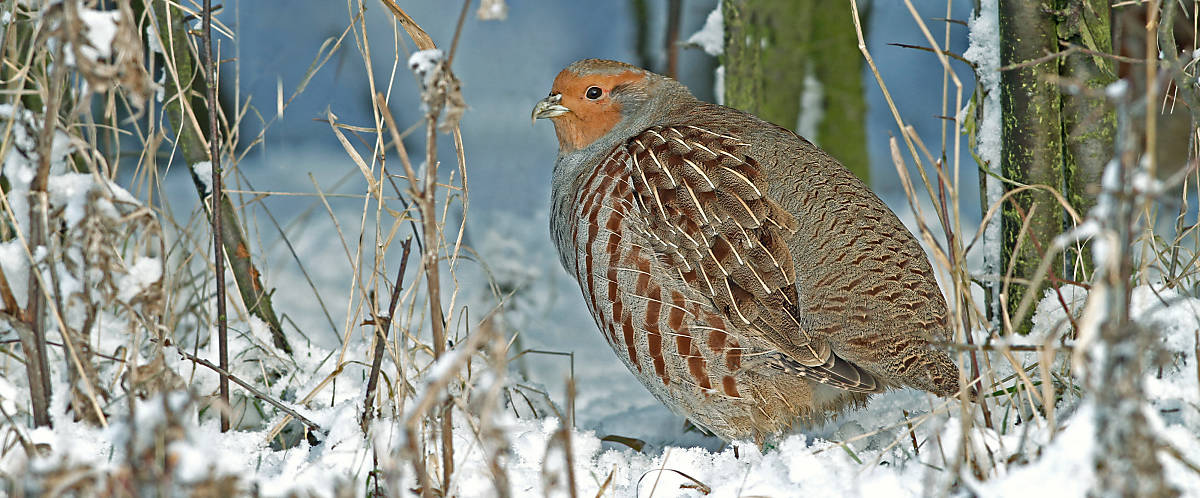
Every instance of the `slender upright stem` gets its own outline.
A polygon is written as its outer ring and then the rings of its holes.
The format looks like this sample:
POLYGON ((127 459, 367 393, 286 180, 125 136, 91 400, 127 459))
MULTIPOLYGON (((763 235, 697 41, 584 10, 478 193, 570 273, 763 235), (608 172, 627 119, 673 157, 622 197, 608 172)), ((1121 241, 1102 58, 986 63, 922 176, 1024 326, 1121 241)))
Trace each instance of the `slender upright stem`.
MULTIPOLYGON (((1158 42, 1160 7, 1160 0, 1151 0, 1148 5, 1147 16, 1145 46, 1145 60, 1149 62, 1144 65, 1146 86, 1145 101, 1146 110, 1145 115, 1145 139, 1144 156, 1150 178, 1154 178, 1157 165, 1157 124, 1158 114, 1155 110, 1158 105, 1158 64, 1160 49, 1158 42)), ((1165 47, 1164 50, 1176 50, 1176 47, 1165 47)), ((1165 29, 1173 29, 1170 25, 1165 29)))
MULTIPOLYGON (((204 0, 201 37, 203 46, 205 78, 208 82, 207 89, 209 140, 209 154, 211 163, 212 185, 211 200, 212 204, 211 217, 213 236, 216 301, 216 315, 218 329, 220 380, 220 398, 225 405, 229 407, 229 393, 227 327, 224 269, 224 252, 221 237, 221 213, 220 204, 222 197, 222 170, 220 160, 220 140, 217 119, 219 108, 216 97, 217 80, 216 75, 216 68, 213 58, 211 36, 211 0, 204 0)), ((227 431, 231 428, 228 410, 221 410, 221 431, 227 431)))
MULTIPOLYGON (((444 327, 444 315, 441 307, 439 266, 440 238, 438 231, 435 203, 436 197, 435 191, 437 175, 436 144, 437 128, 437 114, 432 114, 428 117, 427 140, 427 172, 419 203, 422 219, 425 243, 423 261, 426 271, 435 361, 445 354, 446 341, 444 327)), ((443 448, 443 490, 448 488, 453 469, 453 441, 451 404, 445 404, 441 418, 441 436, 443 448)))
POLYGON ((402 256, 392 293, 387 315, 374 317, 376 328, 376 338, 374 351, 372 357, 372 364, 369 374, 363 415, 361 421, 362 430, 366 433, 370 421, 373 417, 375 395, 386 343, 397 305, 398 305, 410 252, 412 239, 410 238, 402 242, 402 256))
MULTIPOLYGON (((44 318, 47 306, 42 287, 42 279, 34 277, 33 272, 40 271, 37 261, 31 259, 28 289, 28 331, 22 335, 22 344, 26 351, 26 363, 29 380, 34 424, 38 427, 50 427, 49 408, 51 391, 46 344, 46 331, 44 318)), ((60 103, 64 65, 55 63, 55 68, 48 76, 50 90, 46 100, 43 124, 38 144, 38 168, 30 186, 29 219, 29 246, 32 251, 47 245, 48 219, 48 196, 47 191, 53 143, 60 103)), ((61 48, 56 55, 63 54, 61 48)))

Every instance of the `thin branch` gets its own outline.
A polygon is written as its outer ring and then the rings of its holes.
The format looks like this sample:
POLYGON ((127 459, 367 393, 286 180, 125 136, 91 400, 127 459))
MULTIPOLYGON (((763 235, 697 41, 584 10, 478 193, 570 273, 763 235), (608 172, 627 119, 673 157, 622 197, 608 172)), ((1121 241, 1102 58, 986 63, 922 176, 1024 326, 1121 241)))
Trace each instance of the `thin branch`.
MULTIPOLYGON (((222 186, 222 170, 220 162, 220 145, 217 115, 219 111, 219 107, 216 96, 217 81, 216 77, 217 69, 213 60, 211 33, 211 0, 204 0, 202 16, 201 42, 203 46, 205 77, 207 82, 208 128, 208 140, 211 169, 212 200, 211 219, 213 234, 216 313, 220 369, 221 373, 219 389, 221 400, 229 406, 228 343, 228 335, 226 301, 224 248, 222 241, 222 222, 220 205, 223 197, 222 186)), ((230 430, 230 419, 227 411, 221 411, 221 432, 230 430)))
POLYGON ((387 315, 374 317, 377 333, 371 368, 366 389, 366 396, 361 424, 364 433, 373 414, 374 399, 386 341, 395 315, 395 310, 399 301, 410 253, 412 238, 410 237, 402 243, 402 256, 392 293, 387 315))
POLYGON ((935 53, 939 53, 964 63, 968 65, 973 70, 977 69, 977 65, 974 63, 957 54, 947 50, 936 50, 932 48, 923 46, 900 43, 888 43, 888 45, 897 47, 913 49, 935 53))
POLYGON ((457 21, 456 29, 453 38, 450 51, 447 57, 446 64, 447 68, 451 67, 455 54, 456 54, 459 40, 468 10, 472 0, 464 0, 460 15, 457 21))
POLYGON ((999 71, 1003 72, 1015 70, 1040 64, 1056 59, 1065 57, 1079 51, 1079 47, 1072 45, 1065 50, 1057 52, 1050 53, 1041 57, 1024 61, 1019 63, 1012 64, 999 68, 999 71))
POLYGON ((1130 57, 1097 51, 1065 41, 1060 40, 1060 46, 1089 55, 1118 61, 1133 64, 1144 64, 1147 62, 1143 59, 1130 57))
MULTIPOLYGON (((180 348, 173 346, 177 353, 188 360, 217 372, 222 378, 226 378, 245 389, 257 398, 268 403, 302 423, 316 433, 320 435, 319 439, 323 439, 326 433, 318 424, 307 418, 285 404, 260 391, 249 383, 232 374, 227 370, 204 359, 193 355, 180 348)), ((151 342, 157 342, 153 338, 151 342)))

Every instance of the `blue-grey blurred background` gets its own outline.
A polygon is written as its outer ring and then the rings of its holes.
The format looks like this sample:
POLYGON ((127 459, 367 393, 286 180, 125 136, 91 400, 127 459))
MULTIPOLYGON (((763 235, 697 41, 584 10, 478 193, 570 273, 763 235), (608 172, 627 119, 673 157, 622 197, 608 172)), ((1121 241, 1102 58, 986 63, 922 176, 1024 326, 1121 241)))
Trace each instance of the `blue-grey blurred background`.
MULTIPOLYGON (((529 215, 546 207, 547 176, 555 154, 555 143, 549 123, 528 124, 529 109, 548 91, 552 79, 563 66, 582 58, 610 58, 637 63, 635 17, 629 0, 586 2, 554 0, 513 0, 505 21, 480 21, 474 14, 476 1, 467 16, 454 66, 470 109, 461 125, 473 175, 488 187, 472 190, 472 203, 529 215)), ((227 12, 224 19, 236 30, 242 99, 249 98, 268 119, 275 114, 278 83, 286 100, 302 79, 324 41, 341 36, 352 16, 345 3, 322 0, 234 0, 232 17, 227 12)), ((932 53, 887 45, 893 43, 929 46, 902 1, 865 1, 868 45, 903 117, 934 147, 940 143, 942 79, 941 65, 932 53)), ((369 85, 354 41, 350 36, 287 109, 283 119, 272 123, 255 159, 296 148, 341 150, 326 124, 312 121, 331 109, 344 123, 372 126, 369 85)), ((400 63, 391 92, 392 109, 399 123, 414 123, 421 118, 414 79, 403 65, 412 46, 402 31, 397 32, 391 13, 380 2, 367 2, 365 16, 379 91, 386 90, 399 39, 400 63)), ((863 76, 869 105, 867 129, 875 189, 895 188, 895 171, 888 153, 887 138, 897 130, 874 77, 865 70, 863 76)), ((462 4, 449 0, 405 1, 397 1, 440 45, 449 47, 462 4)), ((681 50, 679 78, 701 99, 712 100, 714 58, 696 47, 681 50)), ((701 27, 716 0, 684 0, 680 34, 683 39, 701 27)), ((667 1, 647 1, 652 50, 662 63, 667 1)), ((934 20, 947 17, 945 2, 913 2, 940 42, 944 24, 934 20)), ((967 26, 951 24, 951 50, 960 54, 967 46, 967 26)), ((964 21, 969 17, 972 1, 956 0, 949 17, 964 21)), ((975 85, 966 66, 958 65, 966 99, 975 85)), ((243 133, 256 134, 261 127, 249 118, 243 133)), ((828 9, 849 9, 849 2, 829 1, 828 9)), ((410 144, 419 155, 423 138, 418 135, 410 144)))

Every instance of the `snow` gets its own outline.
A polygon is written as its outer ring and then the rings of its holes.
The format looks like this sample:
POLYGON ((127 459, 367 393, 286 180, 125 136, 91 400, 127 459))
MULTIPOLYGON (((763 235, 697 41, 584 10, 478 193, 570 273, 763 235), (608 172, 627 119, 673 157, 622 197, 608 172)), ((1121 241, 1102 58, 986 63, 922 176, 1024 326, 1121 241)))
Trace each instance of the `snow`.
POLYGON ((429 368, 426 375, 426 382, 433 382, 451 372, 453 365, 459 361, 462 351, 457 349, 453 349, 445 352, 442 357, 433 363, 429 368))
MULTIPOLYGON (((975 151, 985 167, 995 174, 999 174, 1003 149, 1000 95, 1000 49, 998 0, 981 0, 980 11, 969 20, 969 46, 963 57, 975 64, 978 81, 984 92, 981 115, 977 123, 977 140, 975 151)), ((982 241, 984 247, 999 247, 1001 238, 1001 218, 998 212, 985 226, 982 241)), ((985 179, 986 205, 989 209, 1000 201, 1005 191, 1000 180, 988 174, 985 179)), ((981 269, 984 274, 994 278, 1002 274, 998 251, 987 251, 984 255, 981 269)), ((994 298, 990 304, 993 316, 1000 317, 999 300, 994 298)), ((994 288, 993 296, 1000 295, 994 288)))
POLYGON ((0 376, 0 410, 9 416, 18 413, 18 406, 23 406, 26 401, 22 395, 28 391, 24 389, 19 390, 4 377, 0 376))
POLYGON ((80 52, 86 57, 93 61, 110 58, 112 54, 112 44, 118 29, 117 25, 121 14, 119 10, 101 11, 83 8, 79 10, 79 18, 86 26, 85 34, 87 38, 87 45, 80 47, 80 52))
POLYGON ((140 257, 127 269, 128 273, 118 281, 118 298, 122 301, 130 301, 156 283, 162 279, 162 264, 158 258, 140 257))
MULTIPOLYGON (((37 138, 42 132, 43 127, 41 119, 37 117, 28 109, 16 108, 10 104, 0 104, 0 118, 5 118, 3 122, 16 121, 12 127, 12 146, 8 149, 1 167, 9 182, 15 182, 14 190, 23 190, 33 180, 38 162, 37 138)), ((69 137, 60 130, 56 130, 52 139, 51 160, 52 174, 61 172, 65 168, 63 158, 73 150, 69 137)))
POLYGON ((824 117, 824 94, 821 82, 813 75, 814 69, 810 62, 804 78, 804 87, 801 97, 796 129, 797 134, 807 139, 811 142, 819 146, 819 127, 824 117))
POLYGON ((0 268, 3 272, 13 293, 14 298, 19 305, 24 305, 27 301, 29 270, 28 259, 24 247, 18 239, 4 242, 0 242, 0 268))
POLYGON ((75 173, 71 174, 56 175, 50 178, 48 184, 48 190, 51 194, 52 203, 56 205, 65 205, 66 210, 65 217, 67 224, 73 226, 83 219, 88 202, 87 194, 94 185, 92 177, 87 174, 75 173))
POLYGON ((693 34, 687 39, 686 43, 700 47, 708 54, 714 56, 719 56, 723 54, 724 46, 724 33, 723 16, 721 6, 721 2, 718 2, 716 7, 708 15, 702 28, 693 34))
MULTIPOLYGON (((717 2, 715 8, 706 16, 704 24, 701 29, 688 37, 686 44, 698 46, 711 56, 721 56, 724 52, 724 38, 725 34, 723 21, 722 2, 717 2)), ((714 78, 713 89, 714 99, 717 104, 723 104, 725 95, 725 67, 721 65, 714 70, 714 78)))
POLYGON ((1106 228, 1112 217, 1116 215, 1115 209, 1116 197, 1122 191, 1121 164, 1115 157, 1106 164, 1101 177, 1101 189, 1097 197, 1097 201, 1088 214, 1089 219, 1094 221, 1099 233, 1093 240, 1092 247, 1093 259, 1097 265, 1102 265, 1112 260, 1114 250, 1112 237, 1106 235, 1102 225, 1106 228))
MULTIPOLYGON (((916 425, 915 434, 923 442, 921 457, 912 456, 906 429, 845 443, 806 433, 785 436, 763 451, 746 441, 711 450, 700 447, 668 446, 646 453, 603 442, 594 431, 577 429, 571 433, 578 496, 594 496, 611 474, 607 494, 617 496, 702 496, 697 482, 710 490, 709 496, 924 496, 945 477, 930 468, 946 466, 942 456, 956 453, 953 443, 939 450, 936 441, 957 441, 961 430, 955 420, 936 415, 932 422, 916 425)), ((175 463, 174 478, 190 483, 212 475, 237 475, 247 483, 255 483, 264 496, 313 493, 320 496, 333 495, 340 486, 363 487, 373 454, 382 468, 405 467, 399 452, 404 440, 391 421, 378 419, 371 429, 372 437, 364 440, 357 428, 357 400, 347 399, 327 408, 308 411, 315 422, 332 429, 322 446, 313 447, 304 442, 288 450, 272 450, 255 431, 219 433, 213 420, 198 421, 178 392, 168 399, 166 412, 159 397, 139 402, 137 444, 150 443, 153 428, 182 423, 181 438, 169 442, 167 452, 175 463)), ((1043 421, 1031 420, 1028 428, 1013 427, 1007 436, 975 427, 970 437, 973 446, 991 451, 996 462, 1008 462, 1024 443, 1024 455, 1038 455, 1027 463, 997 463, 997 476, 968 486, 978 496, 1010 496, 1027 493, 1034 482, 1040 495, 1081 496, 1093 482, 1091 460, 1094 442, 1091 405, 1083 401, 1052 438, 1043 421)), ((557 419, 518 419, 505 410, 493 420, 508 440, 507 472, 514 496, 565 496, 562 449, 554 441, 561 428, 557 419)), ((33 430, 32 439, 50 444, 57 457, 78 464, 111 465, 122 460, 129 427, 118 421, 107 431, 59 417, 55 431, 33 430), (92 443, 78 444, 79 437, 92 443)), ((493 494, 486 452, 459 413, 455 434, 457 454, 453 495, 484 496, 493 494)), ((879 397, 871 407, 847 417, 869 427, 895 420, 896 403, 924 402, 908 393, 898 392, 879 397)), ((1134 291, 1138 319, 1152 320, 1148 324, 1180 319, 1179 330, 1196 325, 1196 315, 1181 311, 1164 314, 1148 289, 1134 291)), ((1195 436, 1176 423, 1157 418, 1176 446, 1195 454, 1195 436)), ((1187 484, 1196 482, 1185 467, 1168 466, 1172 481, 1187 484)), ((23 464, 49 468, 57 460, 49 457, 23 464)), ((1190 299, 1176 301, 1171 307, 1196 304, 1190 299)), ((1170 392, 1196 402, 1193 393, 1170 392)), ((1188 417, 1197 418, 1193 409, 1184 405, 1188 417)), ((400 482, 411 489, 411 476, 400 482)), ((7 394, 0 382, 0 397, 7 394)))
POLYGON ((1157 179, 1145 168, 1140 168, 1132 173, 1131 183, 1134 191, 1139 195, 1156 196, 1164 190, 1163 183, 1157 179))
POLYGON ((1006 475, 987 482, 985 486, 976 487, 982 497, 1040 496, 1068 497, 1087 495, 1094 478, 1092 461, 1095 445, 1094 409, 1091 404, 1084 403, 1072 416, 1069 423, 1060 431, 1052 442, 1042 448, 1040 457, 1029 464, 1016 467, 1006 475))
POLYGON ((192 165, 192 170, 195 175, 204 185, 206 194, 212 192, 212 163, 209 161, 201 161, 192 165))
POLYGON ((444 53, 439 49, 428 49, 414 52, 407 61, 410 68, 421 80, 424 87, 428 87, 434 84, 439 72, 438 68, 444 59, 444 53))
POLYGON ((1187 354, 1193 352, 1197 346, 1194 333, 1200 329, 1200 300, 1182 293, 1179 288, 1164 288, 1160 286, 1143 285, 1134 288, 1131 294, 1130 314, 1133 320, 1140 325, 1154 331, 1162 337, 1165 350, 1175 354, 1187 354))
POLYGON ((1123 79, 1119 79, 1110 84, 1105 88, 1105 92, 1108 97, 1114 99, 1122 97, 1126 94, 1129 88, 1129 82, 1123 79))
POLYGON ((165 54, 164 48, 161 44, 154 25, 148 23, 145 27, 144 32, 144 38, 147 43, 147 47, 152 53, 165 54))
POLYGON ((1013 345, 1024 345, 1041 346, 1060 338, 1062 333, 1070 328, 1068 313, 1073 317, 1078 317, 1086 301, 1087 291, 1081 287, 1069 284, 1063 284, 1056 289, 1048 288, 1044 290, 1042 298, 1039 302, 1032 320, 1032 327, 1028 335, 1012 337, 1013 345), (1068 305, 1068 309, 1064 310, 1058 299, 1059 294, 1068 305))

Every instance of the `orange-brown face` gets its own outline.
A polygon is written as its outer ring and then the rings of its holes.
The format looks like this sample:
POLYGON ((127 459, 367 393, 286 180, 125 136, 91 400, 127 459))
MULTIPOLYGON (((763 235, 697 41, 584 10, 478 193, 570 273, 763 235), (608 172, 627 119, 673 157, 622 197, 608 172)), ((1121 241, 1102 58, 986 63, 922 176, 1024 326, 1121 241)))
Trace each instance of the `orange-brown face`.
POLYGON ((565 150, 577 150, 585 147, 606 134, 621 120, 621 104, 612 98, 613 89, 620 91, 624 86, 640 82, 646 77, 644 73, 632 70, 616 73, 579 75, 565 68, 555 79, 550 96, 535 107, 534 118, 547 117, 553 120, 561 147, 565 150), (554 111, 539 113, 539 109, 549 109, 552 105, 544 103, 560 98, 555 96, 561 96, 554 111))

